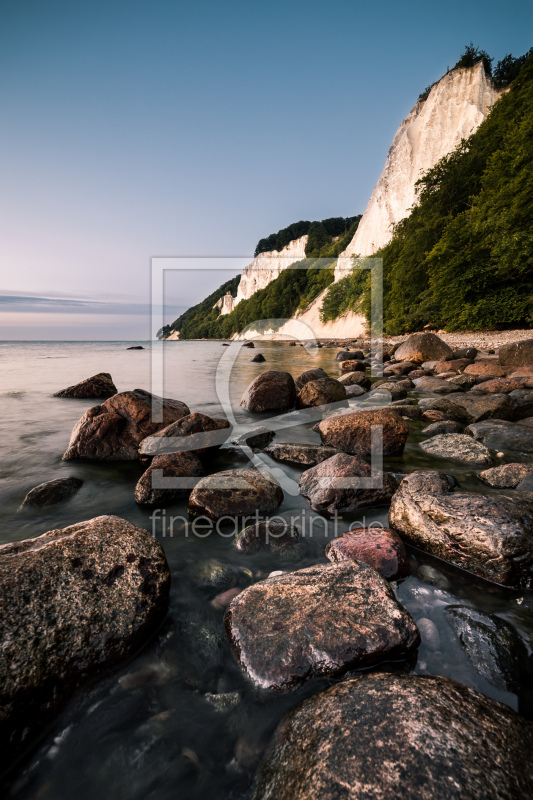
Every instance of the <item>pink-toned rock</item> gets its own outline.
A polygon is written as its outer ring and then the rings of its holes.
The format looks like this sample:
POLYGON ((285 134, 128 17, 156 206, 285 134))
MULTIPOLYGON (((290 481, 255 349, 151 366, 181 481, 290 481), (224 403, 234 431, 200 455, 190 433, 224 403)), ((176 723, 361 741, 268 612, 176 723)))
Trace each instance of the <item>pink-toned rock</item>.
POLYGON ((348 373, 355 372, 359 371, 364 373, 366 369, 366 365, 364 362, 356 360, 347 360, 339 363, 339 369, 342 374, 348 373))
POLYGON ((452 359, 454 360, 440 362, 436 364, 434 370, 436 374, 444 373, 450 371, 460 373, 464 371, 464 369, 473 362, 469 359, 452 359))
POLYGON ((422 413, 421 418, 426 421, 431 422, 437 422, 446 421, 451 419, 450 415, 438 410, 432 409, 428 409, 422 413))
POLYGON ((345 532, 326 546, 325 554, 330 561, 335 562, 346 560, 360 560, 371 566, 387 579, 392 580, 406 576, 409 572, 408 559, 404 544, 396 532, 388 528, 370 527, 366 528, 362 527, 345 532))
POLYGON ((249 412, 258 413, 269 411, 285 411, 293 407, 296 399, 296 390, 294 380, 290 373, 277 370, 268 370, 259 374, 248 387, 241 399, 240 403, 243 408, 249 412))
POLYGON ((211 605, 218 610, 223 610, 230 606, 232 600, 243 590, 239 588, 235 587, 219 594, 211 601, 211 605))
POLYGON ((480 385, 480 390, 489 393, 507 394, 517 389, 524 388, 524 384, 522 380, 502 378, 495 378, 487 381, 483 381, 480 385))
POLYGON ((384 455, 402 454, 409 432, 409 425, 399 414, 390 408, 381 408, 331 416, 318 424, 318 431, 324 444, 335 447, 346 452, 368 459, 371 453, 371 433, 372 427, 379 427, 382 433, 383 451, 384 455))
POLYGON ((489 376, 497 378, 502 378, 506 376, 505 372, 496 360, 483 362, 481 361, 470 364, 464 369, 464 373, 467 374, 484 377, 489 376))
POLYGON ((426 377, 430 377, 434 374, 432 370, 416 369, 408 373, 410 379, 412 380, 417 378, 426 377))

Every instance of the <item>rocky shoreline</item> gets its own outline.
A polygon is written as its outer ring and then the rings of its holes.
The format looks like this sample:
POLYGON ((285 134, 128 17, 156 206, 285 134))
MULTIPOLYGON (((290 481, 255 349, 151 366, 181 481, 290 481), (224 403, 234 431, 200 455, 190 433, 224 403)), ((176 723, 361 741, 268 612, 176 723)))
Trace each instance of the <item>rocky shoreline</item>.
MULTIPOLYGON (((220 562, 194 564, 186 574, 225 615, 216 636, 225 636, 246 687, 260 696, 286 695, 307 684, 312 694, 280 722, 255 777, 254 800, 353 797, 519 797, 533 795, 533 723, 505 706, 446 678, 409 674, 421 643, 439 638, 429 619, 416 623, 399 598, 399 587, 409 572, 409 547, 430 555, 493 592, 530 592, 533 586, 533 340, 530 336, 442 335, 427 332, 384 342, 382 362, 371 354, 366 341, 320 343, 340 348, 334 370, 310 369, 295 377, 255 358, 259 372, 243 394, 240 406, 259 423, 235 442, 229 421, 199 413, 177 399, 157 398, 140 389, 107 395, 114 386, 110 374, 101 373, 57 395, 66 398, 107 398, 84 413, 74 428, 64 458, 68 462, 137 462, 147 469, 130 489, 140 507, 164 507, 186 500, 190 519, 215 525, 238 518, 233 547, 244 556, 264 551, 278 558, 283 569, 244 580, 220 562), (277 464, 299 470, 298 491, 312 512, 326 520, 379 506, 388 511, 389 527, 355 526, 329 542, 319 562, 298 566, 306 551, 305 533, 276 515, 287 493, 274 471, 260 467, 253 454, 264 454, 277 464), (317 433, 316 445, 277 440, 273 415, 301 414, 301 423, 317 433), (425 423, 418 450, 433 466, 401 473, 382 462, 395 463, 410 444, 411 425, 425 423), (240 468, 214 469, 215 457, 225 446, 242 447, 245 458, 240 468), (478 477, 480 492, 461 488, 453 473, 453 464, 468 464, 478 477), (253 522, 259 512, 267 521, 253 522)), ((159 629, 167 613, 171 576, 163 549, 153 536, 119 517, 103 516, 0 548, 2 605, 0 735, 6 770, 27 750, 80 686, 124 662, 159 629)), ((483 654, 472 662, 490 685, 512 687, 527 679, 532 644, 521 639, 508 621, 448 606, 449 622, 459 645, 483 654)), ((36 486, 23 501, 20 512, 67 501, 83 484, 69 477, 36 486)))

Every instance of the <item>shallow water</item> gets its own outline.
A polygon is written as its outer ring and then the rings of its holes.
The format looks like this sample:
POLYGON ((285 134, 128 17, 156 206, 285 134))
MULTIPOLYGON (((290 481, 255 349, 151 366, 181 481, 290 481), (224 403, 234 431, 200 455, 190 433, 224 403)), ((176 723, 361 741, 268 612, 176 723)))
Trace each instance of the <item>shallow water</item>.
MULTIPOLYGON (((315 524, 300 562, 282 562, 273 555, 246 555, 235 552, 229 536, 186 537, 183 523, 175 523, 172 538, 159 525, 154 529, 166 552, 172 574, 171 610, 161 630, 130 663, 79 691, 4 794, 14 800, 108 800, 152 800, 247 798, 258 757, 283 712, 329 682, 317 680, 285 696, 265 696, 254 691, 231 656, 223 628, 223 615, 210 602, 216 591, 204 587, 195 569, 213 558, 232 568, 238 586, 244 587, 278 569, 291 570, 326 561, 323 554, 326 541, 335 534, 332 523, 315 524)), ((116 514, 152 531, 150 512, 135 505, 133 489, 144 468, 138 463, 86 463, 60 460, 75 422, 94 402, 51 397, 52 393, 100 371, 110 371, 119 391, 136 388, 152 389, 151 367, 164 351, 164 395, 186 402, 193 411, 222 415, 225 381, 215 382, 220 357, 230 360, 230 349, 217 342, 170 342, 128 352, 126 343, 0 343, 0 501, 3 519, 0 543, 28 538, 102 514, 116 514), (70 475, 84 479, 84 487, 70 500, 43 510, 18 512, 18 506, 29 489, 44 481, 70 475)), ((447 605, 462 605, 501 617, 511 623, 530 651, 533 632, 531 595, 507 592, 410 549, 412 576, 398 583, 396 594, 417 621, 425 619, 422 645, 412 662, 381 667, 453 677, 533 718, 533 704, 527 684, 519 694, 494 686, 475 669, 446 618, 447 605)), ((281 368, 296 374, 319 365, 336 377, 335 349, 307 350, 263 342, 252 351, 241 348, 228 384, 237 424, 252 420, 238 409, 238 399, 250 381, 264 369, 281 368), (256 352, 264 352, 266 364, 248 362, 256 352)), ((386 468, 405 473, 417 468, 440 468, 455 477, 462 488, 487 493, 473 468, 431 457, 418 448, 423 423, 411 422, 411 434, 403 457, 385 460, 386 468)), ((337 533, 347 530, 354 520, 387 523, 387 510, 380 507, 342 518, 337 533)), ((307 515, 307 522, 314 518, 305 500, 291 491, 290 483, 280 513, 307 515)), ((319 442, 318 435, 303 425, 281 429, 276 441, 319 442)), ((237 449, 222 449, 213 464, 213 470, 246 465, 246 457, 237 449)), ((167 508, 167 518, 186 514, 185 502, 167 508)), ((284 474, 296 482, 302 470, 283 465, 284 474)), ((272 471, 282 466, 263 456, 272 471)), ((284 420, 301 421, 302 417, 287 415, 284 420)))

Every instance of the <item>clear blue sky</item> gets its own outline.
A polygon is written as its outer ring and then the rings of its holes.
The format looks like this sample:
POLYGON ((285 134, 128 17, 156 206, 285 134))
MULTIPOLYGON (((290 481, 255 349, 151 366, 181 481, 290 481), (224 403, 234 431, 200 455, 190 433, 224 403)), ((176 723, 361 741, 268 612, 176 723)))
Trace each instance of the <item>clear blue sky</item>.
MULTIPOLYGON (((496 58, 525 52, 532 43, 533 3, 520 0, 425 2, 272 1, 184 2, 177 0, 4 0, 0 5, 1 152, 0 157, 0 259, 1 271, 0 338, 34 338, 38 329, 44 338, 91 338, 91 324, 98 338, 143 338, 147 333, 144 308, 149 299, 149 260, 154 255, 251 255, 258 239, 296 220, 361 214, 382 168, 395 130, 422 90, 445 72, 471 40, 496 58), (101 301, 77 319, 77 307, 18 305, 5 298, 14 294, 101 301)), ((176 308, 197 302, 229 275, 192 271, 169 283, 169 303, 176 308)))

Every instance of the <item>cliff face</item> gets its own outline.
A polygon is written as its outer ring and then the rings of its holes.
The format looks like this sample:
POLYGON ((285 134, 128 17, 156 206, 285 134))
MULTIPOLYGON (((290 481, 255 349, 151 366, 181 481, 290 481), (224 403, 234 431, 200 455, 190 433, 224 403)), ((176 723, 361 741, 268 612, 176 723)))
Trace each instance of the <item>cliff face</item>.
POLYGON ((236 306, 241 300, 250 298, 256 291, 264 288, 271 282, 278 277, 282 270, 286 269, 294 263, 305 258, 305 247, 307 243, 308 236, 306 235, 292 241, 280 251, 275 250, 268 252, 261 253, 247 266, 243 270, 235 301, 236 306))
POLYGON ((483 65, 480 61, 475 67, 453 70, 440 79, 432 88, 427 99, 418 102, 400 125, 391 145, 384 168, 371 196, 355 235, 347 249, 340 255, 334 279, 339 280, 351 266, 350 257, 354 254, 365 256, 371 255, 390 241, 393 225, 408 215, 416 200, 415 182, 439 160, 454 149, 462 139, 471 135, 488 115, 490 108, 502 93, 493 87, 490 78, 485 73, 483 65))

